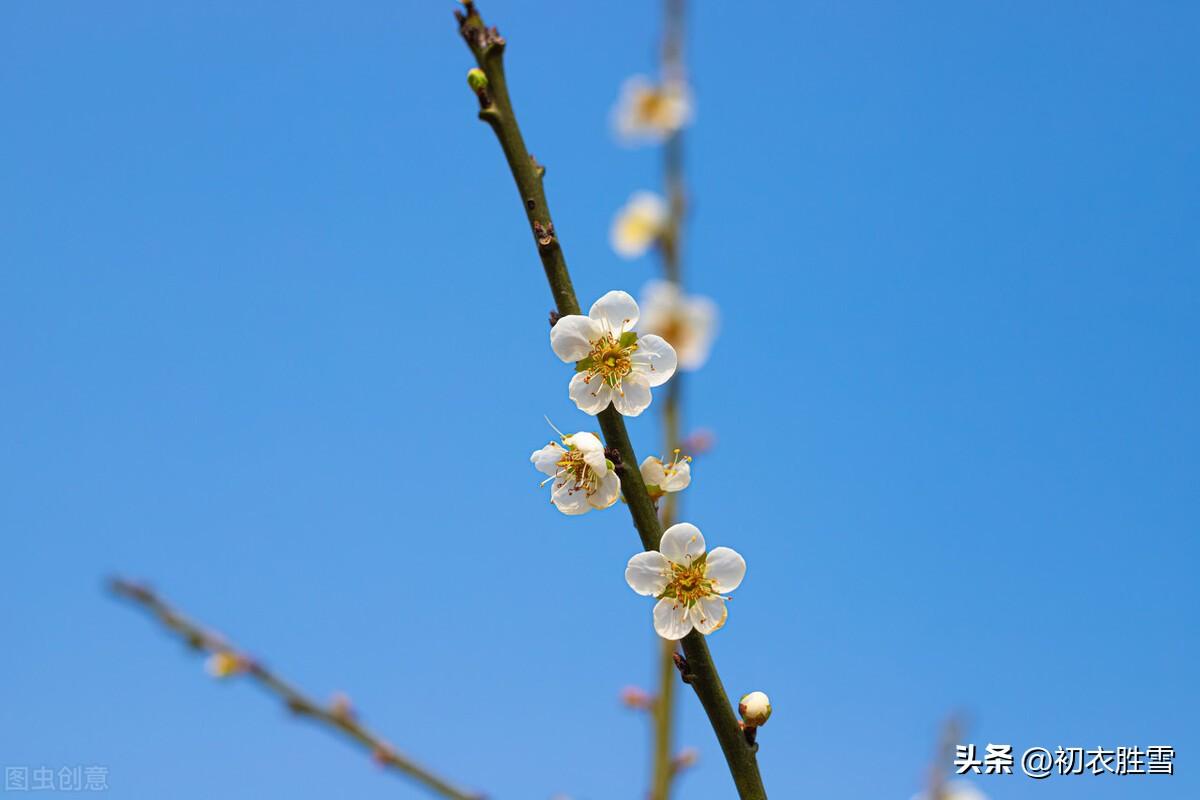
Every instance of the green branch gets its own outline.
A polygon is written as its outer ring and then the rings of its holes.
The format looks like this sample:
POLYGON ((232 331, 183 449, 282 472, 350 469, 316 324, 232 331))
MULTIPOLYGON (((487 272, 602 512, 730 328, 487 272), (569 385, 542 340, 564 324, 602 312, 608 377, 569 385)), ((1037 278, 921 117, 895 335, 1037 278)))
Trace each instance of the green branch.
POLYGON ((482 800, 483 795, 462 790, 396 751, 391 745, 361 725, 347 704, 331 703, 328 707, 311 700, 262 664, 237 650, 222 637, 187 619, 172 608, 146 586, 115 578, 109 581, 109 588, 115 595, 139 605, 190 646, 200 651, 222 656, 230 662, 228 674, 244 674, 256 681, 262 688, 280 698, 289 711, 342 733, 367 749, 378 764, 403 774, 424 786, 433 793, 452 800, 482 800))
MULTIPOLYGON (((514 179, 559 315, 578 314, 580 309, 546 201, 542 181, 545 172, 528 153, 511 104, 503 64, 505 42, 496 29, 487 27, 472 2, 466 2, 462 11, 456 11, 460 32, 484 75, 472 75, 470 81, 480 103, 479 117, 490 125, 504 153, 514 179)), ((688 672, 685 676, 697 694, 715 732, 742 800, 765 800, 766 796, 757 764, 756 750, 743 736, 702 634, 693 630, 682 642, 688 672)), ((597 416, 607 445, 620 455, 619 474, 622 490, 645 550, 657 550, 662 530, 655 508, 641 477, 638 463, 621 415, 611 405, 597 416)))

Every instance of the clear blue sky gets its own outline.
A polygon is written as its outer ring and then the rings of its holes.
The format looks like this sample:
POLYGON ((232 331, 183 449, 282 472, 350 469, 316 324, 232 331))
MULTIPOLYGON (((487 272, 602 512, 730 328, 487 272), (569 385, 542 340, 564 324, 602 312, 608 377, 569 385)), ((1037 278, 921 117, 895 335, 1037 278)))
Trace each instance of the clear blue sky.
MULTIPOLYGON (((342 688, 400 748, 498 798, 636 798, 645 787, 646 726, 615 700, 620 687, 651 680, 650 604, 627 589, 621 573, 638 540, 621 508, 572 520, 555 513, 527 456, 548 439, 543 413, 570 431, 587 425, 565 395, 569 370, 550 353, 545 318, 551 302, 504 162, 463 81, 471 60, 455 33, 450 2, 5 2, 0 10, 0 530, 2 534, 0 764, 106 764, 115 798, 422 797, 347 746, 287 717, 249 684, 214 684, 195 657, 99 589, 110 571, 142 577, 319 696, 342 688)), ((1200 10, 1185 2, 828 3, 702 4, 690 30, 699 119, 687 142, 695 209, 688 244, 688 281, 721 303, 725 325, 708 367, 690 382, 689 424, 716 429, 718 448, 695 463, 684 516, 750 564, 727 627, 709 640, 730 692, 767 690, 776 712, 762 736, 762 769, 773 798, 901 798, 918 790, 942 718, 956 708, 971 714, 970 740, 1027 746, 1175 745, 1177 777, 979 778, 992 798, 1180 798, 1197 796, 1197 737, 1200 232, 1200 10)), ((618 147, 606 125, 621 80, 654 67, 658 6, 639 3, 490 3, 482 11, 509 38, 509 75, 530 148, 546 166, 555 220, 584 303, 614 287, 636 292, 657 266, 618 261, 606 244, 609 217, 633 190, 657 184, 657 153, 618 147)), ((703 762, 681 782, 685 799, 730 798, 733 789, 696 702, 683 707, 681 743, 700 747, 703 762)), ((630 426, 642 454, 658 448, 650 414, 630 426)))

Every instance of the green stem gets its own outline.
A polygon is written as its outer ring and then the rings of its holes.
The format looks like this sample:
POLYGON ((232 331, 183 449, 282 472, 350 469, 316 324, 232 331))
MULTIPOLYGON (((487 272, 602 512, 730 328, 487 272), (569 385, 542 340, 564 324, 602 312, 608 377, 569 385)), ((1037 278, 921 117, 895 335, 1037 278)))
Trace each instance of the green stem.
MULTIPOLYGON (((493 130, 505 155, 518 190, 559 315, 580 313, 559 240, 555 234, 542 183, 544 171, 535 165, 526 148, 513 111, 504 72, 503 59, 505 43, 494 28, 487 29, 472 2, 466 2, 462 11, 456 12, 460 32, 487 79, 487 87, 477 92, 481 108, 479 115, 493 130)), ((754 749, 743 737, 702 635, 694 632, 683 640, 691 681, 721 745, 741 800, 766 800, 754 749)), ((647 492, 621 415, 611 405, 597 417, 608 447, 617 450, 621 460, 619 474, 622 490, 644 549, 657 549, 662 531, 655 508, 647 492)))

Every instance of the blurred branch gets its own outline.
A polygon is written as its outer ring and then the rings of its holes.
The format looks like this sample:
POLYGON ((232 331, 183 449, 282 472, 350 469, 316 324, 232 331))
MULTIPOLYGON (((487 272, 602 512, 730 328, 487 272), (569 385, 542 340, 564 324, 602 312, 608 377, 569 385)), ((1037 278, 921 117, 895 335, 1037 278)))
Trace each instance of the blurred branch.
MULTIPOLYGON (((480 107, 479 118, 488 123, 497 138, 512 173, 559 315, 581 313, 559 240, 555 232, 543 188, 544 171, 528 153, 513 110, 507 87, 503 58, 506 43, 495 27, 486 26, 472 2, 463 2, 463 9, 456 12, 460 33, 472 53, 485 80, 473 82, 480 107)), ((694 678, 692 683, 719 741, 741 800, 765 800, 766 796, 756 761, 756 751, 744 738, 702 634, 694 630, 681 642, 694 678)), ((643 545, 646 550, 657 549, 662 531, 656 510, 647 491, 621 415, 611 405, 597 416, 608 447, 619 452, 621 463, 618 468, 621 487, 643 545)))
MULTIPOLYGON (((668 800, 673 780, 677 774, 672 757, 676 674, 674 659, 676 648, 673 642, 664 641, 658 649, 659 685, 654 716, 654 740, 650 800, 668 800)), ((681 250, 685 203, 682 127, 672 133, 663 147, 664 179, 668 201, 668 217, 659 248, 665 279, 678 285, 682 283, 681 250)), ((661 71, 663 80, 681 83, 685 80, 683 50, 684 40, 685 0, 664 0, 661 71)), ((664 454, 670 454, 680 446, 684 375, 680 370, 667 385, 662 412, 664 454)), ((679 492, 666 493, 661 502, 661 524, 664 531, 677 520, 679 492)))
POLYGON ((361 725, 346 701, 336 699, 327 707, 310 699, 260 663, 239 651, 219 635, 187 619, 171 607, 146 586, 114 577, 107 585, 111 592, 140 606, 190 646, 224 660, 228 674, 244 673, 266 690, 280 698, 289 711, 340 732, 366 748, 378 764, 408 776, 436 794, 452 800, 482 800, 483 795, 470 793, 456 787, 395 750, 391 745, 361 725))

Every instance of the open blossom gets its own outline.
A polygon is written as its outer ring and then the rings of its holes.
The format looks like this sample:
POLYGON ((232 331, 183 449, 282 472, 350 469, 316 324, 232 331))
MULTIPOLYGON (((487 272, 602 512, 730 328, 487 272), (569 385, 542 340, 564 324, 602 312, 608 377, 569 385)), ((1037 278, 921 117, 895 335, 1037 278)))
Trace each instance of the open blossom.
POLYGON ((594 303, 587 316, 569 315, 561 317, 551 329, 550 338, 553 352, 565 362, 576 362, 576 373, 569 384, 569 395, 581 411, 595 416, 611 404, 624 416, 637 416, 649 406, 652 398, 650 389, 666 382, 675 373, 677 357, 671 345, 658 335, 638 335, 633 329, 639 320, 639 309, 632 297, 623 291, 610 291, 594 303))
POLYGON ((610 242, 615 252, 623 258, 632 259, 642 255, 662 237, 668 218, 668 208, 665 200, 658 194, 647 191, 640 191, 633 194, 625 205, 617 213, 610 232, 610 242))
POLYGON ((697 369, 706 362, 718 328, 718 314, 716 304, 708 297, 685 295, 676 283, 655 280, 647 283, 642 292, 642 327, 645 332, 657 334, 671 344, 677 352, 680 368, 689 371, 697 369))
POLYGON ((655 142, 665 139, 689 123, 693 115, 693 105, 690 92, 686 84, 677 80, 669 80, 657 85, 645 76, 638 75, 630 78, 623 85, 614 114, 614 121, 617 132, 623 139, 632 142, 640 141, 655 142))
POLYGON ((742 581, 746 568, 744 560, 735 550, 722 546, 706 553, 704 538, 697 527, 689 523, 677 523, 664 532, 658 550, 638 553, 628 563, 625 575, 628 584, 638 594, 660 598, 652 611, 655 631, 667 640, 683 639, 693 628, 707 635, 723 626, 727 617, 724 593, 732 592, 742 581))
POLYGON ((619 480, 611 463, 606 458, 603 446, 597 436, 588 432, 580 432, 562 438, 562 445, 553 441, 531 454, 531 461, 538 470, 550 476, 543 484, 552 482, 551 502, 564 514, 575 515, 586 513, 593 508, 602 509, 610 507, 617 501, 620 491, 619 480))
POLYGON ((640 466, 640 471, 644 481, 652 497, 656 498, 666 493, 678 492, 690 485, 690 457, 681 455, 680 450, 675 449, 673 460, 665 463, 657 457, 651 456, 644 459, 640 466))

